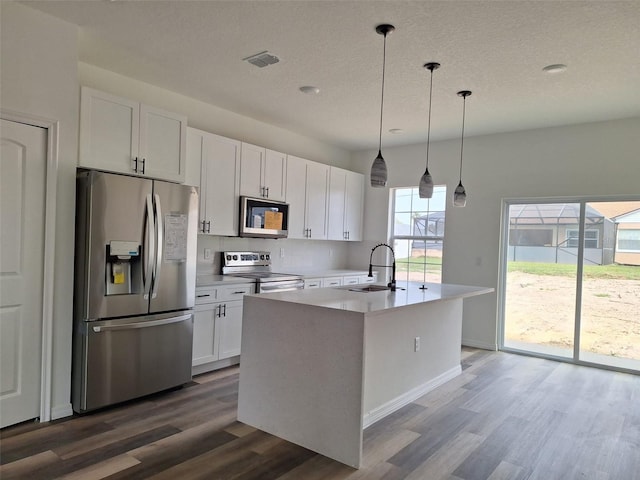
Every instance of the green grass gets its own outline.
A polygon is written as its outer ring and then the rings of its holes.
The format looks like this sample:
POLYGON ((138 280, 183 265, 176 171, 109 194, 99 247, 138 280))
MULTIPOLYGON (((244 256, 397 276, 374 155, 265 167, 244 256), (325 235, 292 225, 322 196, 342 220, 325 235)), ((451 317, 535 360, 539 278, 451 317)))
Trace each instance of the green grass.
MULTIPOLYGON (((511 272, 519 271, 525 273, 540 275, 576 277, 576 265, 530 262, 520 262, 510 261, 508 264, 508 271, 511 272)), ((586 265, 584 268, 584 277, 588 278, 636 280, 640 280, 640 266, 633 266, 612 264, 610 265, 586 265)))
MULTIPOLYGON (((401 272, 423 272, 424 270, 425 256, 418 256, 420 257, 415 257, 396 259, 396 271, 401 272)), ((427 265, 427 270, 432 272, 434 271, 441 270, 442 266, 442 257, 427 257, 426 261, 427 265)))

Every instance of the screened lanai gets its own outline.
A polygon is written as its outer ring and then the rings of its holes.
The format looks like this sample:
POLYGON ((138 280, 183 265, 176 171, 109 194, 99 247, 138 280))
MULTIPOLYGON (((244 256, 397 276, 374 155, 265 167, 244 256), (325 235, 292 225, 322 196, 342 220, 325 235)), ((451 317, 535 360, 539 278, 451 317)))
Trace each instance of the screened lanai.
MULTIPOLYGON (((552 203, 550 204, 526 204, 512 205, 509 211, 509 260, 519 261, 574 264, 577 258, 580 215, 580 205, 576 203, 552 203)), ((614 223, 590 205, 586 205, 585 216, 585 227, 584 252, 586 264, 603 265, 613 263, 614 259, 615 232, 614 223)))

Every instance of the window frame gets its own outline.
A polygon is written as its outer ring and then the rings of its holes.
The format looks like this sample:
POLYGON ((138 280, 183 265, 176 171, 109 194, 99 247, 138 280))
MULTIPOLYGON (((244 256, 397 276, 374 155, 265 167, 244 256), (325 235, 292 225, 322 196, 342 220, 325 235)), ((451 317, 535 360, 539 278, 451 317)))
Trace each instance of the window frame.
MULTIPOLYGON (((447 192, 447 185, 436 185, 434 188, 434 194, 442 194, 444 201, 444 209, 424 210, 413 209, 413 199, 418 197, 418 187, 396 187, 390 189, 390 210, 389 233, 389 242, 392 246, 396 246, 396 241, 405 241, 410 242, 408 248, 409 254, 413 249, 412 242, 424 242, 425 246, 429 243, 435 243, 440 245, 441 252, 444 250, 444 243, 446 228, 447 204, 446 198, 447 192), (441 212, 443 215, 443 221, 445 226, 442 227, 443 231, 441 235, 396 235, 395 221, 396 215, 408 213, 411 221, 410 226, 410 231, 415 231, 414 227, 417 213, 428 216, 431 214, 441 212), (397 211, 397 191, 411 191, 411 207, 409 211, 405 210, 397 211)), ((427 269, 427 265, 434 265, 427 262, 428 258, 425 254, 424 259, 422 277, 422 283, 426 283, 427 269)), ((408 264, 420 264, 420 262, 410 262, 411 256, 410 254, 406 262, 396 260, 396 267, 400 264, 404 263, 408 264)), ((440 267, 439 281, 436 283, 442 283, 442 267, 440 267)), ((420 199, 429 202, 426 204, 430 207, 431 199, 420 199)), ((428 222, 424 229, 428 231, 428 222)))

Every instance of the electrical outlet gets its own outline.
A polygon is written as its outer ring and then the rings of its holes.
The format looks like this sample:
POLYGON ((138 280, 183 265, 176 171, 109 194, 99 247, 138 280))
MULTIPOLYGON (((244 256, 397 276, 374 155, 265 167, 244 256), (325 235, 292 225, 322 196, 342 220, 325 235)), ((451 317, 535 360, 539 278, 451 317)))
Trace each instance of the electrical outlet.
POLYGON ((204 259, 207 260, 211 258, 211 255, 212 253, 210 248, 205 248, 204 251, 204 259))
POLYGON ((418 352, 420 349, 420 337, 415 337, 414 342, 414 352, 418 352))

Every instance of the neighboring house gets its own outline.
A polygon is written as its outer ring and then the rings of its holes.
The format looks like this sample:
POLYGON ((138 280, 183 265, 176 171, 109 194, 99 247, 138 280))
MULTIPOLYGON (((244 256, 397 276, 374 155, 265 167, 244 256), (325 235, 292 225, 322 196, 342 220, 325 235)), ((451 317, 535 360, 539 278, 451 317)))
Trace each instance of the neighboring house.
POLYGON ((637 208, 636 210, 621 214, 613 218, 616 225, 616 246, 614 259, 616 263, 631 265, 640 265, 640 208, 637 208))
MULTIPOLYGON (((509 248, 508 260, 513 261, 521 261, 572 264, 577 262, 580 209, 580 205, 576 203, 558 203, 556 204, 531 204, 513 205, 510 209, 509 248)), ((615 226, 613 221, 591 206, 587 204, 585 215, 585 241, 584 258, 587 265, 606 265, 614 262, 615 226)))
MULTIPOLYGON (((510 210, 509 251, 509 260, 571 264, 576 262, 579 230, 579 203, 558 203, 556 204, 533 204, 513 205, 510 210)), ((613 263, 635 265, 640 265, 640 202, 599 202, 587 204, 585 214, 585 265, 605 265, 613 263)))

